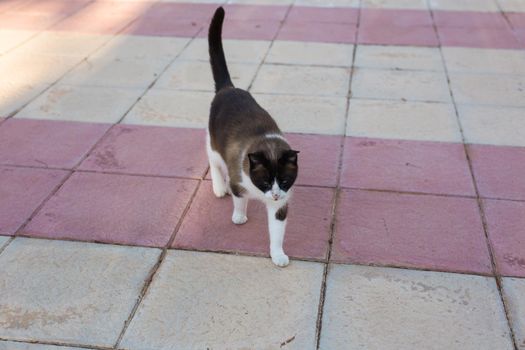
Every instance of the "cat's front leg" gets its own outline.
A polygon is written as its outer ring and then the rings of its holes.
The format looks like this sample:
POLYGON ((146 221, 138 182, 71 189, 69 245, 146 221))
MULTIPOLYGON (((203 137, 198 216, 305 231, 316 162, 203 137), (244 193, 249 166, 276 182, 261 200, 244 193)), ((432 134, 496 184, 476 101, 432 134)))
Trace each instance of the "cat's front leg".
POLYGON ((283 250, 283 244, 287 220, 287 211, 288 207, 286 203, 280 206, 274 205, 274 203, 267 205, 270 242, 270 253, 272 260, 275 265, 283 267, 288 265, 289 259, 283 250))
POLYGON ((247 212, 248 198, 239 197, 234 194, 232 194, 234 209, 233 213, 232 218, 233 223, 238 225, 246 223, 248 219, 247 216, 247 212))

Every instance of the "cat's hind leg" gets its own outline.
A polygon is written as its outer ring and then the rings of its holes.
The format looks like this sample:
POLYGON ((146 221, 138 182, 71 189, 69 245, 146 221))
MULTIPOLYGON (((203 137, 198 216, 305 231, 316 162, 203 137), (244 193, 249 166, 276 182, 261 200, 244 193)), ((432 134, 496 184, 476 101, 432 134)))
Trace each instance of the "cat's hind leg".
POLYGON ((225 174, 227 170, 224 161, 219 153, 211 149, 211 147, 209 135, 207 135, 206 144, 207 153, 210 167, 210 173, 212 181, 212 185, 215 196, 220 198, 225 196, 229 192, 228 183, 225 174))

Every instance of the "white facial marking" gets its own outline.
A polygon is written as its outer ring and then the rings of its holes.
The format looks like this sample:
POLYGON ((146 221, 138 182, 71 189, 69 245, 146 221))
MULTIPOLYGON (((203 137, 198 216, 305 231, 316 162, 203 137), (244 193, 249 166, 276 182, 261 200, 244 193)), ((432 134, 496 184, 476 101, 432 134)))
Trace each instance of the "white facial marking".
POLYGON ((274 179, 274 181, 271 189, 264 193, 265 197, 271 200, 276 202, 280 200, 284 200, 287 194, 287 193, 280 188, 277 182, 278 181, 274 179))

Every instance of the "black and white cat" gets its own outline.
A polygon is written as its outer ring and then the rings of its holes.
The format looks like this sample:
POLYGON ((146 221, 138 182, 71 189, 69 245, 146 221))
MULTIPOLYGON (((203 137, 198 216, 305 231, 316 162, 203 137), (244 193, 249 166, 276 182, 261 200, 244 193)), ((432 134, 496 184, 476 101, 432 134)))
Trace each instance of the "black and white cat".
POLYGON ((273 262, 279 266, 286 266, 290 262, 283 250, 283 242, 287 220, 288 201, 292 193, 292 187, 298 174, 297 151, 291 149, 287 141, 273 119, 254 99, 248 92, 234 87, 231 81, 224 54, 221 37, 223 20, 225 13, 222 7, 218 7, 211 22, 208 36, 210 61, 215 84, 216 93, 211 106, 207 139, 207 149, 214 194, 218 197, 222 197, 228 193, 232 195, 234 207, 232 221, 236 224, 244 224, 247 220, 247 205, 249 199, 256 199, 265 203, 267 210, 270 241, 270 254, 273 262))

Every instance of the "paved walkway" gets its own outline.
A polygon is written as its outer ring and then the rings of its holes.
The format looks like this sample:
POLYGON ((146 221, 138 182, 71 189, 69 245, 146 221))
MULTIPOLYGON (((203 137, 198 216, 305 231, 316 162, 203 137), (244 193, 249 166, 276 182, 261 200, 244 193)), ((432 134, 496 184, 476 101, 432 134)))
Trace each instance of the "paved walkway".
POLYGON ((239 227, 231 224, 231 201, 212 197, 203 138, 213 88, 205 39, 207 24, 217 5, 214 1, 167 2, 87 0, 5 0, 0 3, 0 172, 0 350, 120 349, 290 349, 517 350, 525 348, 525 0, 237 0, 226 6, 225 49, 235 85, 248 89, 273 114, 300 153, 300 172, 284 247, 293 259, 287 268, 275 268, 267 256, 266 218, 258 203, 250 203, 248 224, 239 227))

